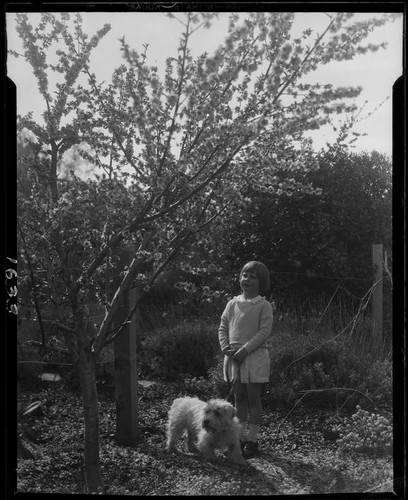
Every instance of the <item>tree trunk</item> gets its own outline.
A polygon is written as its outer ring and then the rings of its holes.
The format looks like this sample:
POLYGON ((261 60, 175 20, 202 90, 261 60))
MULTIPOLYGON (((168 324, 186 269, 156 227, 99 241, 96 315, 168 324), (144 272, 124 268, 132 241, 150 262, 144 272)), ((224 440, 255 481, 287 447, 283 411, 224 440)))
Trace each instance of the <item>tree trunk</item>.
MULTIPOLYGON (((105 489, 100 469, 99 450, 99 428, 98 397, 96 384, 95 361, 94 356, 90 349, 88 342, 83 342, 79 347, 77 368, 83 400, 84 422, 84 445, 85 475, 86 493, 105 493, 105 489)), ((86 334, 84 331, 81 337, 86 339, 86 334)))

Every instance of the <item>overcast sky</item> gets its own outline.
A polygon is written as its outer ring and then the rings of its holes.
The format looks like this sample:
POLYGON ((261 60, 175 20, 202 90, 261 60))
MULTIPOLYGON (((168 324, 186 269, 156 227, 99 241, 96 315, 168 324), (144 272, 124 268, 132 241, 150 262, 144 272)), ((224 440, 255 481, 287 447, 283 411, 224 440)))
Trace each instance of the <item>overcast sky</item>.
MULTIPOLYGON (((362 94, 357 101, 360 105, 367 101, 364 114, 369 113, 388 97, 388 101, 370 117, 363 121, 354 129, 358 132, 364 132, 368 135, 359 139, 355 144, 355 151, 370 151, 374 150, 391 155, 392 151, 392 85, 402 73, 402 39, 403 21, 401 13, 400 19, 375 30, 366 42, 388 42, 387 49, 364 55, 350 61, 334 62, 320 68, 314 73, 307 76, 307 82, 331 83, 336 86, 363 86, 362 94)), ((148 62, 158 66, 159 70, 164 67, 165 59, 169 56, 174 56, 183 27, 176 20, 168 18, 165 13, 153 12, 146 13, 136 12, 99 12, 95 13, 81 13, 84 21, 84 31, 90 35, 107 23, 111 23, 111 30, 103 39, 92 56, 91 65, 99 80, 109 82, 114 69, 122 63, 119 39, 124 36, 129 45, 137 51, 143 51, 142 44, 148 44, 148 62)), ((33 110, 35 119, 39 120, 45 106, 38 93, 36 81, 29 66, 20 58, 9 57, 7 67, 8 75, 16 84, 18 91, 18 113, 23 115, 33 110)), ((225 38, 229 13, 219 13, 219 18, 214 20, 210 29, 197 31, 192 40, 193 55, 198 55, 206 51, 211 54, 225 38)), ((293 27, 300 32, 309 27, 320 33, 328 23, 328 17, 322 13, 298 13, 293 27)), ((15 29, 15 14, 7 13, 7 30, 8 48, 22 53, 21 44, 15 29)), ((325 127, 313 135, 313 139, 317 148, 323 147, 327 141, 331 142, 333 138, 331 131, 325 127)), ((29 14, 34 22, 39 18, 40 14, 29 14)), ((363 19, 372 16, 369 14, 355 14, 363 19)))

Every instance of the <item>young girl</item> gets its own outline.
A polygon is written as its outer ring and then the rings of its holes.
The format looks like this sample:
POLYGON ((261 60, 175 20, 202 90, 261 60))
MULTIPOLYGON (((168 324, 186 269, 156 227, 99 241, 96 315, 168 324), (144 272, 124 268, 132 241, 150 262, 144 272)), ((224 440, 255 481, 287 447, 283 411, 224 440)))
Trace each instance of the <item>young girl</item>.
POLYGON ((224 355, 224 380, 232 382, 235 399, 235 406, 242 426, 241 439, 241 449, 245 458, 250 458, 256 455, 258 451, 257 436, 262 416, 261 393, 262 384, 269 381, 270 360, 266 342, 271 334, 273 318, 272 304, 259 295, 269 289, 269 271, 263 263, 256 261, 251 261, 244 266, 240 274, 239 280, 242 294, 230 300, 222 314, 218 333, 221 350, 224 355))

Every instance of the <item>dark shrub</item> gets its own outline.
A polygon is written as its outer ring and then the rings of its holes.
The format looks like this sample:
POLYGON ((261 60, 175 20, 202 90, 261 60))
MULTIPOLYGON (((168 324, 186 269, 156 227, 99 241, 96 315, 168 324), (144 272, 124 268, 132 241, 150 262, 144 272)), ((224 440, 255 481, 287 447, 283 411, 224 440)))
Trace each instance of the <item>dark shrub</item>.
POLYGON ((214 364, 219 348, 217 333, 217 327, 201 320, 185 321, 174 327, 149 334, 141 343, 139 351, 139 364, 140 376, 150 378, 169 380, 174 380, 187 375, 194 377, 206 377, 208 371, 214 364))

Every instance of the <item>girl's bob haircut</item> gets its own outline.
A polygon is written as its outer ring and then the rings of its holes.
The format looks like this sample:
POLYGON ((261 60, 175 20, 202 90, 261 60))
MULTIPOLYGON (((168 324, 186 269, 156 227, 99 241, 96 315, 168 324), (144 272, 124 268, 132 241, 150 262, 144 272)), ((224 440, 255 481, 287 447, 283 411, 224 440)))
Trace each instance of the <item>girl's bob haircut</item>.
POLYGON ((268 268, 262 262, 256 261, 251 261, 246 263, 242 269, 240 275, 240 280, 243 273, 246 272, 254 272, 259 280, 259 287, 261 292, 268 292, 270 285, 270 274, 268 268))

